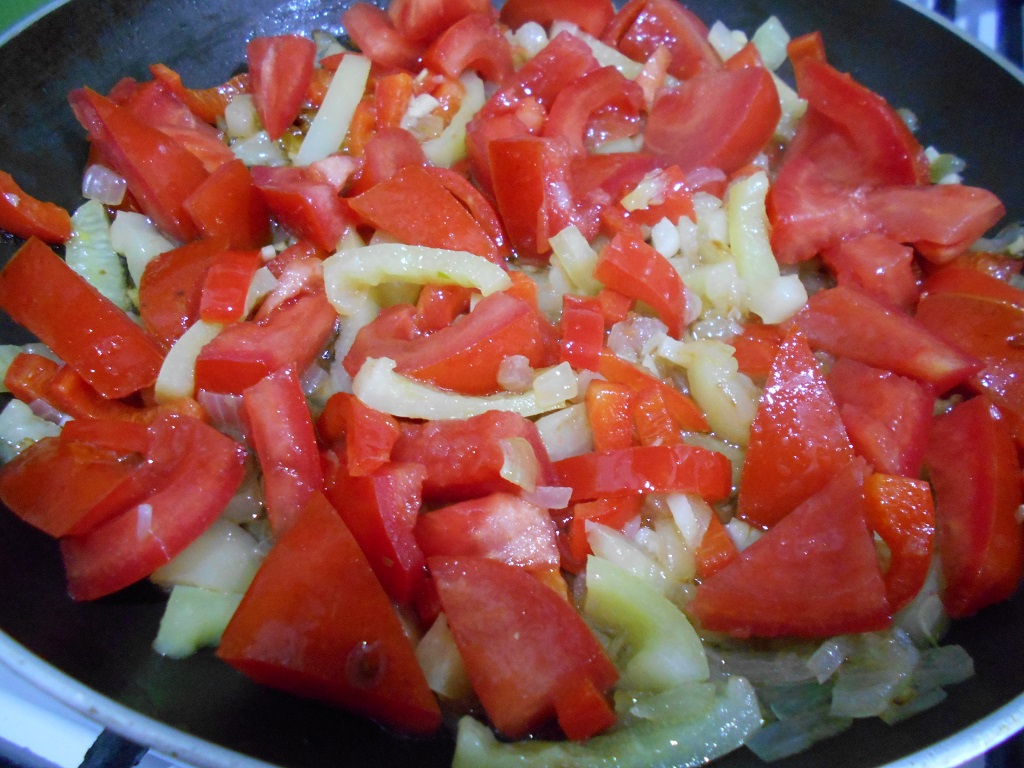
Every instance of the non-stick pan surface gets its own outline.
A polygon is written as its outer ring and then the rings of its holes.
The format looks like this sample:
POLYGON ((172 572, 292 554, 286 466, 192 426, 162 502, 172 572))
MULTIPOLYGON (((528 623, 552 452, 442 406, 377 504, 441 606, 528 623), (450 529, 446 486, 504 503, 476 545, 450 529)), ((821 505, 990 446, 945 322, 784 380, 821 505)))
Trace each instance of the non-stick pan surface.
MULTIPOLYGON (((180 745, 192 760, 230 763, 234 753, 297 768, 444 766, 451 760, 451 742, 402 740, 363 720, 251 684, 207 652, 181 662, 161 658, 150 649, 164 602, 158 590, 143 584, 94 603, 76 604, 67 598, 56 544, 0 509, 0 631, 0 656, 34 681, 101 720, 172 753, 180 745), (201 739, 223 748, 204 753, 201 739)), ((70 0, 0 47, 0 168, 13 174, 27 191, 73 209, 80 203, 79 181, 88 145, 65 100, 70 89, 86 85, 103 92, 123 76, 147 78, 149 63, 163 62, 180 72, 187 84, 197 87, 218 84, 244 65, 245 41, 256 35, 326 27, 338 33, 343 0, 70 0)), ((749 32, 774 13, 793 35, 821 29, 832 63, 920 117, 922 141, 967 159, 966 183, 989 187, 1005 201, 1011 220, 1024 218, 1024 80, 936 22, 900 2, 874 0, 727 0, 695 0, 689 6, 708 23, 716 19, 749 32)), ((894 728, 869 720, 806 753, 778 763, 781 768, 864 767, 904 760, 902 766, 953 766, 1016 731, 1024 720, 1024 594, 1014 599, 955 626, 947 641, 964 644, 976 661, 976 677, 951 689, 947 702, 894 728)), ((0 340, 20 343, 28 337, 3 317, 0 340)), ((743 750, 720 763, 729 767, 761 765, 743 750)), ((6 260, 18 244, 0 241, 0 260, 6 260)))

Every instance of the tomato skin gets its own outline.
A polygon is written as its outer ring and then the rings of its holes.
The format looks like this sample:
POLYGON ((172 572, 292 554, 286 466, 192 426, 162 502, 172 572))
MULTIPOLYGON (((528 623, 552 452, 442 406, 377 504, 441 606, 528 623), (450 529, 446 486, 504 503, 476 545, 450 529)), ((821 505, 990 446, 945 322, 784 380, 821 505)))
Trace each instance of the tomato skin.
POLYGON ((590 35, 600 36, 615 14, 614 4, 609 0, 509 0, 502 5, 500 12, 500 20, 514 31, 530 20, 547 27, 554 21, 568 21, 590 35))
POLYGON ((207 273, 219 254, 227 250, 227 241, 221 238, 212 238, 192 242, 158 255, 146 265, 139 286, 140 315, 144 326, 165 348, 169 348, 200 316, 203 284, 207 273))
POLYGON ((749 163, 771 138, 781 113, 776 89, 770 73, 765 68, 746 68, 735 71, 723 71, 699 75, 662 94, 654 103, 648 121, 645 144, 648 150, 678 166, 685 172, 704 166, 720 168, 728 174, 749 163))
POLYGON ((642 62, 653 55, 659 46, 666 46, 670 54, 669 73, 681 79, 688 79, 702 72, 722 69, 721 59, 708 42, 708 29, 698 17, 684 6, 669 0, 630 0, 619 10, 602 35, 603 41, 617 48, 629 57, 642 62))
POLYGON ((554 462, 554 469, 560 485, 572 488, 571 502, 628 496, 652 492, 672 492, 697 493, 709 501, 721 500, 729 495, 731 488, 731 468, 725 456, 719 453, 683 444, 678 445, 640 446, 592 452, 554 462))
POLYGON ((327 479, 326 494, 357 541, 388 596, 400 604, 408 605, 421 588, 426 575, 424 555, 413 533, 422 501, 422 488, 426 469, 420 464, 388 463, 365 475, 353 476, 340 466, 327 479))
POLYGON ((550 460, 535 423, 517 414, 495 411, 490 411, 470 418, 428 422, 421 424, 403 424, 402 432, 392 449, 392 461, 416 463, 428 468, 423 487, 424 500, 428 502, 452 502, 481 497, 500 492, 516 494, 521 488, 500 475, 506 457, 500 444, 504 440, 522 438, 530 444, 539 463, 538 485, 555 485, 555 478, 550 460))
POLYGON ((196 389, 238 395, 271 373, 286 367, 304 371, 323 350, 334 331, 338 314, 322 293, 302 295, 285 303, 261 320, 233 324, 224 328, 199 354, 195 368, 196 389))
POLYGON ((668 333, 677 339, 681 334, 685 323, 686 305, 685 287, 679 274, 668 260, 643 240, 619 233, 602 249, 593 275, 606 286, 649 304, 668 328, 668 333))
POLYGON ((554 523, 547 511, 519 497, 503 493, 496 493, 481 498, 471 499, 425 512, 417 518, 414 533, 418 544, 426 557, 443 556, 455 557, 470 556, 486 557, 499 560, 509 565, 538 570, 559 566, 559 554, 554 523))
POLYGON ((486 82, 501 83, 514 72, 511 45, 495 24, 492 12, 469 14, 445 30, 427 49, 423 56, 423 63, 427 68, 439 72, 452 79, 457 79, 465 70, 475 70, 486 82))
POLYGON ((55 538, 86 533, 106 519, 101 512, 97 515, 93 510, 103 510, 101 503, 135 472, 143 458, 138 455, 121 455, 84 443, 71 442, 58 437, 39 440, 0 468, 0 499, 6 507, 24 521, 55 538), (53 483, 55 477, 61 478, 61 482, 53 483))
POLYGON ((429 335, 420 336, 413 320, 414 308, 409 305, 400 306, 385 314, 361 330, 343 364, 353 377, 368 357, 388 357, 396 361, 396 370, 401 374, 448 389, 466 394, 481 395, 502 391, 496 377, 502 362, 509 355, 524 355, 534 367, 539 365, 545 353, 541 336, 539 313, 527 303, 501 292, 486 296, 466 315, 456 322, 429 335))
POLYGON ((319 699, 372 718, 403 733, 428 736, 440 727, 440 712, 398 618, 351 532, 323 495, 315 495, 292 527, 272 548, 223 635, 216 655, 257 682, 301 696, 319 699))
POLYGON ((792 511, 736 559, 699 585, 690 608, 705 629, 724 632, 739 637, 828 637, 838 634, 882 630, 890 625, 890 610, 871 532, 867 525, 863 486, 868 471, 863 462, 854 459, 839 467, 828 483, 792 511))
POLYGON ((841 414, 842 420, 855 452, 867 460, 877 472, 916 478, 920 473, 926 447, 934 403, 934 394, 929 388, 912 379, 865 365, 849 358, 839 358, 825 377, 841 414))
POLYGON ((293 369, 285 368, 273 373, 243 391, 242 398, 249 429, 249 438, 253 446, 263 474, 265 504, 273 533, 278 537, 290 527, 314 493, 323 489, 324 481, 312 420, 298 376, 293 369))
POLYGON ((70 237, 72 228, 70 216, 66 210, 55 204, 41 201, 25 192, 21 188, 10 174, 0 171, 0 229, 21 238, 26 239, 34 236, 49 244, 63 243, 70 237))
POLYGON ((504 263, 493 242, 466 209, 430 171, 420 165, 407 165, 390 178, 381 182, 348 201, 349 207, 359 216, 363 223, 388 233, 401 242, 431 247, 465 251, 482 256, 495 263, 504 263))
POLYGON ((962 294, 996 300, 1024 309, 1024 292, 1012 285, 1005 279, 983 271, 953 262, 926 277, 922 286, 922 291, 925 295, 945 293, 962 294))
POLYGON ((952 618, 968 617, 987 606, 1008 598, 1016 589, 1024 572, 1024 538, 1015 514, 1021 502, 1020 467, 1007 423, 984 398, 977 397, 952 407, 950 411, 934 418, 926 460, 935 495, 936 543, 946 582, 941 600, 952 618))
POLYGON ((316 45, 312 40, 298 35, 280 35, 254 38, 246 46, 250 86, 257 112, 271 139, 276 141, 283 135, 299 114, 313 71, 316 54, 316 45))
POLYGON ((197 230, 184 206, 184 201, 206 178, 208 174, 201 161, 175 141, 132 115, 129 110, 87 88, 71 91, 69 100, 78 121, 88 131, 91 144, 99 150, 112 169, 127 180, 129 191, 138 202, 143 212, 150 216, 159 229, 181 243, 195 238, 197 230))
POLYGON ((231 160, 216 170, 185 199, 184 206, 195 224, 201 236, 205 238, 225 237, 228 247, 238 249, 260 248, 270 241, 270 226, 269 213, 261 195, 257 191, 248 168, 239 160, 231 160))
POLYGON ((750 441, 741 475, 737 514, 751 525, 770 528, 786 518, 798 506, 824 487, 834 475, 850 462, 854 454, 838 411, 805 338, 799 330, 792 330, 783 343, 773 364, 751 428, 750 441))
POLYGON ((890 549, 890 561, 884 577, 890 610, 894 615, 916 596, 926 581, 932 556, 935 522, 934 506, 931 489, 927 482, 899 476, 876 473, 868 478, 865 485, 868 524, 890 549))
POLYGON ((581 678, 600 691, 606 691, 619 676, 597 639, 570 603, 522 569, 484 557, 434 558, 428 559, 428 566, 436 584, 444 611, 475 691, 494 726, 508 738, 521 738, 554 717, 562 698, 572 698, 581 678))
POLYGON ((110 398, 124 397, 155 383, 164 356, 157 344, 119 308, 107 299, 75 272, 41 240, 30 238, 6 264, 0 274, 0 306, 16 322, 30 331, 104 396, 110 398))
POLYGON ((149 426, 155 448, 150 460, 161 464, 168 475, 155 491, 139 503, 128 507, 82 536, 67 536, 59 541, 67 575, 69 595, 76 600, 94 600, 122 589, 150 575, 156 568, 172 559, 217 519, 241 482, 244 472, 245 451, 239 444, 200 421, 186 417, 165 417, 149 426))
POLYGON ((966 381, 982 367, 981 362, 943 340, 915 318, 893 310, 854 289, 840 286, 815 293, 798 316, 798 321, 812 347, 855 360, 930 384, 940 394, 966 381))

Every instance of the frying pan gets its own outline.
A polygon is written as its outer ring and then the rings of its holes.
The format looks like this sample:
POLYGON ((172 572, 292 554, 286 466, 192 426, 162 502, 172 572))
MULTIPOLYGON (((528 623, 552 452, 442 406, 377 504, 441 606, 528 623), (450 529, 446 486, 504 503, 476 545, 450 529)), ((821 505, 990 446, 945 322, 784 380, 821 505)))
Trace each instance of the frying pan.
MULTIPOLYGON (((399 738, 363 719, 254 685, 206 652, 181 662, 161 658, 150 649, 163 608, 163 594, 146 583, 93 603, 74 603, 66 597, 60 556, 54 542, 0 509, 0 659, 40 687, 112 729, 163 752, 200 765, 243 766, 263 762, 298 768, 446 766, 454 750, 448 738, 423 741, 399 738)), ((244 64, 244 43, 253 36, 324 27, 339 33, 340 12, 350 0, 73 0, 59 5, 0 48, 0 168, 12 173, 27 191, 72 209, 80 203, 79 181, 88 148, 67 104, 66 93, 85 84, 103 92, 125 75, 144 79, 150 62, 163 62, 180 72, 187 84, 199 87, 222 82, 244 64)), ((946 26, 899 2, 875 0, 737 0, 727 3, 693 0, 688 5, 708 23, 719 17, 729 26, 750 32, 775 13, 793 35, 821 29, 833 63, 920 117, 922 141, 967 159, 966 182, 990 188, 1005 201, 1011 221, 1023 218, 1024 79, 1019 71, 986 55, 946 26)), ((964 645, 975 660, 976 676, 952 688, 946 702, 893 728, 877 720, 858 721, 850 731, 777 764, 780 768, 806 768, 833 765, 855 768, 892 764, 907 768, 952 767, 992 747, 1024 726, 1024 593, 955 626, 946 641, 964 645)), ((742 750, 721 761, 723 768, 763 765, 742 750)), ((27 335, 2 318, 0 339, 17 344, 28 340, 27 335)), ((0 241, 0 261, 10 257, 18 243, 0 241)))

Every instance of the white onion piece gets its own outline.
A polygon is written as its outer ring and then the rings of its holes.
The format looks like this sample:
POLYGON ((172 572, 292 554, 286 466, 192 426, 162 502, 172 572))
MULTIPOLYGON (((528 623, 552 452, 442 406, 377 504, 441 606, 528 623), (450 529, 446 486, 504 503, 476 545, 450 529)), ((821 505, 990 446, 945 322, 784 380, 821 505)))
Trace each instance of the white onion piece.
POLYGON ((154 394, 158 403, 166 403, 179 399, 193 396, 195 391, 195 366, 197 358, 202 348, 216 337, 222 329, 222 325, 201 320, 197 320, 172 346, 165 357, 156 381, 154 394))
POLYGON ((196 399, 206 412, 211 424, 221 431, 241 442, 246 442, 247 428, 243 414, 243 403, 242 396, 224 393, 217 393, 204 390, 199 390, 196 394, 196 399))
POLYGON ((82 194, 84 198, 97 201, 105 205, 114 206, 120 205, 127 189, 127 183, 125 179, 110 169, 100 164, 93 164, 86 169, 82 183, 82 194))
POLYGON ((537 480, 540 474, 540 465, 532 446, 529 441, 521 437, 504 438, 498 442, 504 457, 503 464, 499 472, 501 477, 527 491, 535 491, 537 484, 537 480))
POLYGON ((572 487, 554 486, 537 486, 533 491, 524 491, 520 494, 523 499, 539 507, 551 510, 556 509, 564 509, 568 507, 571 499, 572 487))
POLYGON ((111 244, 115 251, 125 257, 128 270, 134 284, 139 286, 145 266, 157 256, 176 247, 173 243, 162 235, 147 217, 141 214, 128 211, 119 211, 110 227, 111 244))
POLYGON ((416 657, 431 690, 449 700, 461 699, 470 695, 472 688, 466 669, 457 648, 445 614, 441 613, 416 646, 416 657))
POLYGON ((594 451, 593 435, 588 418, 585 405, 581 403, 560 409, 539 418, 535 422, 551 461, 556 461, 594 451))

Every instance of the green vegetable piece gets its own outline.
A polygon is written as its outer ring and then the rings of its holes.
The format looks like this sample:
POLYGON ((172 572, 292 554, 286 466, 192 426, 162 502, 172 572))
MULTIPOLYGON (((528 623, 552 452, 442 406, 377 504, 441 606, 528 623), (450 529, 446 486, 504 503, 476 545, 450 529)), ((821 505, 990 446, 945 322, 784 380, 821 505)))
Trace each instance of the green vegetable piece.
POLYGON ((460 719, 453 768, 527 768, 533 766, 556 766, 560 768, 646 768, 671 765, 686 768, 705 764, 741 746, 762 724, 753 687, 744 678, 733 677, 726 682, 713 684, 716 694, 709 709, 698 714, 688 711, 676 717, 656 720, 636 720, 623 727, 594 737, 584 742, 535 740, 511 743, 499 742, 487 727, 470 717, 460 719))
POLYGON ((224 630, 241 601, 242 594, 224 593, 202 588, 180 585, 173 588, 164 612, 153 648, 162 655, 177 659, 186 658, 204 646, 217 646, 224 630))
POLYGON ((706 680, 709 675, 708 663, 700 639, 685 616, 674 604, 648 584, 607 560, 592 555, 587 562, 585 615, 599 626, 624 635, 626 659, 621 660, 622 675, 619 687, 651 691, 663 691, 683 683, 706 680))

